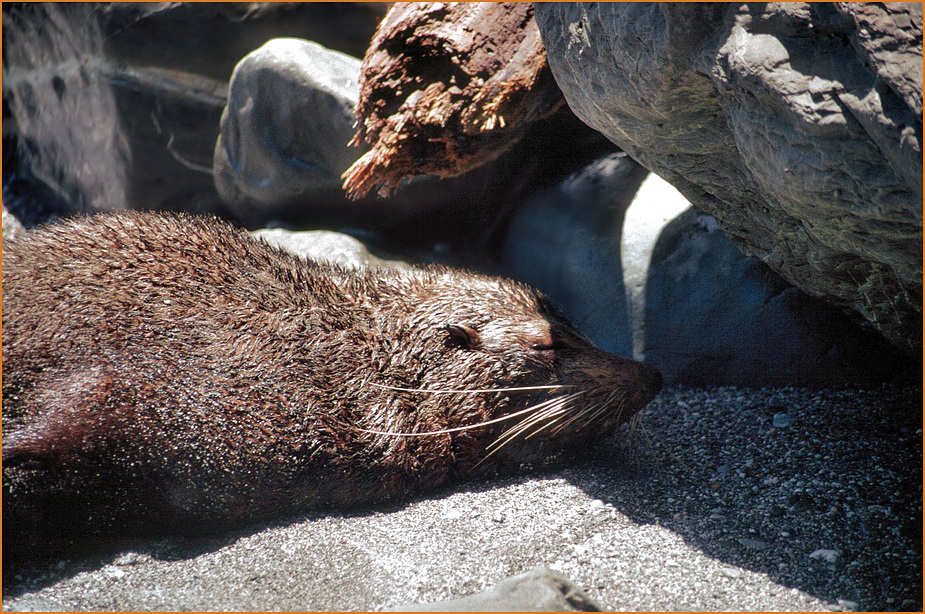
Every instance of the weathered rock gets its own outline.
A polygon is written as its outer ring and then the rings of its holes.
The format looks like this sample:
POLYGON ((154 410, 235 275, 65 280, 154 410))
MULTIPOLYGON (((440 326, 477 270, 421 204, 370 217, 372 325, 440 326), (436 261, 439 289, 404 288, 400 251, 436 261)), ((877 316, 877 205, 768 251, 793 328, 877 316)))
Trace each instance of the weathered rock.
POLYGON ((839 310, 791 285, 758 259, 742 254, 710 217, 690 209, 665 225, 652 251, 644 297, 644 359, 661 370, 666 381, 703 386, 732 385, 765 386, 826 386, 852 384, 871 385, 908 376, 903 365, 909 361, 894 347, 873 331, 865 330, 839 310))
POLYGON ((99 9, 107 36, 106 47, 115 59, 130 64, 180 67, 195 73, 227 81, 236 63, 247 54, 273 38, 297 37, 311 40, 325 47, 356 57, 362 57, 379 22, 388 10, 389 6, 375 3, 342 3, 332 2, 310 3, 217 3, 204 5, 196 2, 170 3, 121 3, 103 4, 99 9))
POLYGON ((118 114, 115 92, 109 77, 115 70, 105 59, 102 32, 92 6, 80 4, 24 4, 3 7, 4 191, 15 197, 5 201, 11 212, 28 226, 45 220, 36 215, 51 216, 83 211, 124 209, 127 192, 127 169, 130 163, 130 150, 118 114), (44 208, 39 210, 30 194, 39 193, 44 208), (30 184, 38 186, 31 190, 24 187, 30 184))
POLYGON ((69 4, 44 3, 3 5, 4 197, 13 212, 29 226, 57 215, 129 208, 175 209, 231 215, 214 190, 211 162, 232 68, 245 54, 272 38, 295 34, 310 35, 327 45, 362 54, 385 7, 368 5, 296 4, 232 4, 160 3, 69 4))
POLYGON ((301 39, 281 38, 272 40, 248 55, 236 67, 230 82, 228 104, 222 115, 220 135, 216 144, 213 164, 215 184, 219 194, 240 219, 255 217, 254 209, 299 199, 331 200, 341 194, 341 175, 363 151, 347 146, 354 134, 354 108, 357 101, 360 60, 301 39))
POLYGON ((8 211, 5 205, 2 208, 2 240, 13 239, 19 236, 24 232, 24 228, 21 222, 12 214, 8 211))
POLYGON ((573 111, 648 168, 671 182, 697 207, 710 214, 745 253, 756 256, 807 293, 853 311, 896 345, 916 353, 922 346, 922 21, 921 4, 785 3, 760 4, 644 3, 537 4, 536 15, 553 72, 573 111))

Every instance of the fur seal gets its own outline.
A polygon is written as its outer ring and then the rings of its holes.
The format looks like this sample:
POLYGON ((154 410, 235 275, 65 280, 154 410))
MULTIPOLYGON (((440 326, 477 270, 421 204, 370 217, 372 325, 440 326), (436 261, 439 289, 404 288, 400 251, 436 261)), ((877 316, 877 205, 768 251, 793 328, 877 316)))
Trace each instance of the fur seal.
POLYGON ((212 218, 134 212, 78 218, 37 229, 3 247, 3 531, 5 554, 109 534, 180 534, 269 520, 318 508, 335 509, 407 497, 457 479, 513 469, 603 438, 645 406, 662 386, 657 369, 595 348, 541 293, 516 282, 436 267, 394 272, 354 270, 301 260, 212 218))

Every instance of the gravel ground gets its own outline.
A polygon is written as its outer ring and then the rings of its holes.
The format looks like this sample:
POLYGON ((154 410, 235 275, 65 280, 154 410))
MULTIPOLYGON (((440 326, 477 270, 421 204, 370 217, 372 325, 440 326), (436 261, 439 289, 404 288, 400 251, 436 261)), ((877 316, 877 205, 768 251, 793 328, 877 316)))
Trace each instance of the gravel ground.
POLYGON ((717 389, 667 388, 643 413, 643 421, 633 432, 623 432, 592 451, 589 458, 560 469, 456 487, 409 504, 347 515, 316 516, 255 533, 192 546, 161 542, 99 560, 63 561, 51 571, 33 571, 4 586, 4 610, 43 609, 96 610, 371 610, 461 597, 490 587, 504 579, 542 564, 565 575, 606 610, 922 610, 922 388, 884 386, 879 390, 717 389))

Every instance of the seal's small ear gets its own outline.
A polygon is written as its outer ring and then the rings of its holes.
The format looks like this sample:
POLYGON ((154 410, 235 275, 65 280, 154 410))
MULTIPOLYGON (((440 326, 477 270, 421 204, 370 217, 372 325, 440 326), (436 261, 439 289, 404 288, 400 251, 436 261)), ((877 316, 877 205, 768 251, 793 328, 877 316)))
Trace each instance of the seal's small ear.
POLYGON ((478 349, 481 345, 481 339, 479 334, 474 328, 460 324, 445 324, 442 329, 449 333, 445 343, 449 347, 455 347, 463 349, 478 349))

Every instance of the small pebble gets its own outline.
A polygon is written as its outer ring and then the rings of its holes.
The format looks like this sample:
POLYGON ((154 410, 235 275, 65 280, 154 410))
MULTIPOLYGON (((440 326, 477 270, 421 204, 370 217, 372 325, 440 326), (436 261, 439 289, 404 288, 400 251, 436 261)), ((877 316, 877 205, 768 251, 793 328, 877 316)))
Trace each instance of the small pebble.
POLYGON ((720 573, 725 576, 731 578, 740 578, 742 575, 742 571, 736 568, 720 567, 720 573))
POLYGON ((837 602, 839 606, 848 611, 856 611, 858 608, 858 603, 850 600, 842 599, 838 599, 837 602))
POLYGON ((104 568, 103 572, 108 576, 116 579, 120 579, 126 576, 126 572, 118 567, 111 565, 104 568))
POLYGON ((838 550, 824 549, 817 549, 809 555, 811 559, 823 560, 829 563, 835 563, 840 555, 841 554, 838 550))
POLYGON ((782 413, 774 414, 772 421, 772 426, 775 428, 785 428, 790 426, 793 422, 793 418, 786 414, 782 413))
POLYGON ((747 548, 754 549, 763 549, 768 547, 767 543, 761 540, 746 538, 740 538, 736 541, 747 548))

